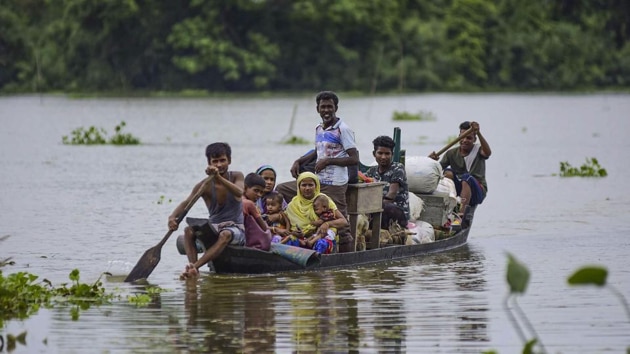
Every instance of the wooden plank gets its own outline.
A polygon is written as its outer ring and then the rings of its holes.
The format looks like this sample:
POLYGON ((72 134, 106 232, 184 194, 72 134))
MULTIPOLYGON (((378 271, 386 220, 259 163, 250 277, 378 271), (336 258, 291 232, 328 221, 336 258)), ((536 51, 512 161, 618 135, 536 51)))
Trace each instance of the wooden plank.
POLYGON ((369 213, 382 212, 382 199, 384 182, 375 182, 373 183, 368 183, 348 184, 348 188, 346 194, 347 208, 348 214, 365 214, 369 213))

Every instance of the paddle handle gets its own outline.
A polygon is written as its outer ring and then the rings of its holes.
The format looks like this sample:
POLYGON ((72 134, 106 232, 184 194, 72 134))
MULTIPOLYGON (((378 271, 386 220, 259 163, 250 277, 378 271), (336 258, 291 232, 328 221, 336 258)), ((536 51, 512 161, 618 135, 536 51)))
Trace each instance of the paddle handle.
MULTIPOLYGON (((178 225, 184 219, 187 214, 197 201, 202 195, 210 183, 214 179, 214 175, 213 175, 206 178, 203 182, 199 189, 194 195, 192 199, 187 203, 183 210, 176 218, 178 225)), ((175 230, 169 230, 159 243, 160 247, 164 245, 165 243, 175 230)))
POLYGON ((454 140, 441 149, 438 152, 434 153, 438 156, 442 154, 454 145, 459 142, 464 138, 474 132, 474 130, 472 127, 470 128, 460 135, 454 140))

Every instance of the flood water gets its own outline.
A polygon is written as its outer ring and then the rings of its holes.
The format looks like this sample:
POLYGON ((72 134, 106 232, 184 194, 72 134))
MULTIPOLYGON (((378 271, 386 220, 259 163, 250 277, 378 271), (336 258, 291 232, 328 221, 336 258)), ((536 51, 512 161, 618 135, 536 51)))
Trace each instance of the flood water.
MULTIPOLYGON (((68 282, 68 273, 79 268, 82 282, 93 282, 106 270, 116 276, 105 280, 106 288, 123 295, 111 304, 83 310, 76 322, 70 317, 71 305, 41 310, 26 321, 9 321, 0 334, 27 332, 27 346, 18 345, 14 353, 203 352, 359 352, 480 353, 491 348, 501 353, 520 353, 523 346, 502 305, 508 290, 505 280, 506 252, 512 253, 531 270, 530 286, 518 302, 549 353, 623 353, 630 344, 630 321, 618 297, 605 288, 567 286, 566 278, 576 269, 587 264, 605 265, 609 271, 608 282, 630 300, 630 218, 629 160, 630 102, 629 94, 539 95, 497 94, 434 94, 382 97, 350 98, 342 94, 338 114, 354 129, 363 164, 371 164, 371 140, 378 135, 391 135, 394 127, 399 126, 407 156, 426 155, 443 147, 463 120, 477 120, 494 153, 487 162, 488 198, 477 210, 467 246, 454 251, 375 266, 306 273, 251 276, 202 275, 196 283, 177 280, 187 260, 176 251, 174 236, 164 246, 160 263, 149 278, 149 284, 165 289, 149 306, 139 307, 126 300, 125 295, 144 292, 144 286, 120 282, 144 252, 165 236, 167 216, 205 174, 205 145, 215 141, 228 141, 233 147, 232 169, 249 172, 268 162, 277 168, 280 181, 288 180, 291 162, 310 147, 278 144, 289 133, 311 140, 318 120, 313 97, 168 99, 72 99, 50 96, 0 97, 0 236, 11 235, 0 246, 0 259, 12 257, 16 264, 2 269, 4 273, 27 271, 58 284, 68 282), (101 126, 110 134, 122 120, 128 125, 122 130, 142 139, 141 146, 68 146, 60 141, 78 127, 101 126), (561 161, 578 167, 593 156, 610 174, 604 178, 558 178, 561 161), (393 111, 432 112, 437 120, 424 122, 393 122, 393 111), (289 128, 294 105, 297 109, 292 132, 289 128)), ((199 202, 188 215, 202 217, 207 213, 199 202)))

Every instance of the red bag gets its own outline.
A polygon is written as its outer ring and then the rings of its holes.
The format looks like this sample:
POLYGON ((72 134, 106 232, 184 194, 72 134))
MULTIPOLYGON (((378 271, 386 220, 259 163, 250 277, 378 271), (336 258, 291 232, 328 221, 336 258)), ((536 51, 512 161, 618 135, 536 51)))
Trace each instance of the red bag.
POLYGON ((253 216, 249 215, 244 215, 244 225, 245 231, 246 247, 256 248, 265 251, 269 251, 271 243, 272 236, 270 230, 263 231, 258 224, 253 216))

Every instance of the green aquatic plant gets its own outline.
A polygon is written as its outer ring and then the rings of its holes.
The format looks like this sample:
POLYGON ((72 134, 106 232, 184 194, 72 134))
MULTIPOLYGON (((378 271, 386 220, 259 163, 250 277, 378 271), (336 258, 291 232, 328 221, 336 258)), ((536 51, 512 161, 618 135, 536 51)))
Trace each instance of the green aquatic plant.
POLYGON ((506 280, 510 288, 510 290, 504 300, 504 308, 512 324, 520 338, 524 343, 523 354, 532 354, 535 345, 539 344, 544 353, 546 351, 544 346, 534 328, 529 320, 518 304, 516 299, 518 295, 523 295, 527 288, 530 277, 530 273, 526 266, 520 262, 512 255, 507 253, 508 261, 506 276, 506 280), (534 338, 528 340, 524 330, 519 323, 518 318, 534 338), (512 307, 516 312, 519 318, 512 311, 512 307))
MULTIPOLYGON (((504 307, 509 319, 520 338, 524 343, 522 353, 527 354, 534 354, 534 349, 538 344, 543 353, 547 352, 538 335, 524 313, 518 305, 516 301, 516 296, 525 294, 530 278, 530 273, 526 266, 517 260, 513 255, 508 253, 508 260, 506 276, 506 280, 509 286, 510 290, 504 302, 504 307), (532 339, 527 340, 525 332, 519 323, 518 318, 522 322, 533 337, 532 339), (513 307, 519 318, 512 311, 513 307), (513 300, 511 307, 509 300, 513 300)), ((569 285, 576 286, 593 285, 599 287, 606 287, 618 297, 630 322, 630 308, 623 294, 614 287, 606 282, 608 271, 604 266, 585 266, 576 270, 566 279, 569 285)), ((498 354, 494 349, 482 352, 485 354, 498 354)), ((625 352, 630 353, 630 347, 628 347, 625 352)))
POLYGON ((38 276, 27 272, 18 272, 5 276, 0 270, 0 306, 3 310, 0 316, 0 328, 5 320, 18 319, 25 319, 36 313, 40 307, 51 307, 57 304, 68 303, 79 306, 83 309, 87 309, 92 304, 101 304, 108 303, 115 296, 106 292, 101 280, 102 274, 93 284, 81 283, 78 268, 69 273, 70 285, 66 283, 56 287, 46 278, 37 283, 38 276))
POLYGON ((96 128, 95 126, 91 126, 86 129, 82 127, 74 129, 71 133, 71 138, 67 136, 63 136, 62 139, 63 144, 76 145, 89 145, 106 144, 106 140, 105 137, 107 133, 103 128, 96 128))
POLYGON ((166 202, 171 203, 173 199, 169 198, 168 201, 164 195, 161 195, 156 203, 159 205, 161 205, 165 203, 166 202))
POLYGON ((596 158, 592 157, 591 159, 587 158, 585 164, 584 164, 578 168, 572 166, 567 162, 560 162, 560 177, 606 177, 607 173, 606 169, 602 168, 596 158))
POLYGON ((62 143, 66 145, 102 145, 106 144, 119 145, 136 145, 140 144, 140 139, 128 133, 122 133, 122 129, 126 126, 126 121, 121 121, 115 128, 115 133, 111 138, 107 139, 107 133, 105 129, 92 126, 88 128, 80 127, 73 130, 69 136, 62 136, 62 143))
POLYGON ((146 306, 152 302, 159 294, 166 291, 166 290, 156 286, 150 286, 145 289, 145 293, 140 293, 132 295, 127 295, 127 299, 130 303, 134 304, 139 307, 146 306))
POLYGON ((298 108, 298 104, 294 104, 289 126, 288 132, 282 140, 281 143, 287 145, 306 145, 311 144, 311 141, 305 139, 297 136, 293 135, 293 129, 295 122, 298 108))
POLYGON ((290 136, 282 141, 282 144, 289 145, 306 145, 311 144, 311 141, 308 140, 297 136, 290 136))
POLYGON ((397 121, 435 121, 436 119, 435 114, 429 111, 420 111, 414 114, 413 113, 405 112, 394 111, 392 115, 392 120, 397 121))
POLYGON ((611 291, 620 301, 630 322, 630 307, 627 301, 621 292, 610 284, 607 284, 607 280, 608 270, 601 266, 586 266, 575 271, 567 280, 569 285, 576 286, 593 285, 599 287, 604 287, 611 291))
POLYGON ((126 122, 121 120, 121 123, 115 127, 115 132, 114 136, 110 138, 109 142, 113 145, 136 145, 140 144, 140 139, 128 133, 122 133, 122 129, 126 126, 126 122))
MULTIPOLYGON (((72 320, 78 320, 80 311, 86 310, 92 305, 98 305, 109 303, 115 295, 106 292, 100 279, 103 274, 92 284, 80 283, 79 269, 74 269, 69 275, 72 284, 63 284, 56 288, 49 280, 45 279, 38 282, 38 276, 27 272, 19 272, 7 275, 0 270, 0 314, 0 330, 4 327, 6 321, 17 319, 23 320, 37 313, 41 307, 50 308, 60 304, 71 304, 70 313, 72 320)), ((26 331, 17 335, 7 334, 6 338, 7 348, 10 353, 18 343, 26 346, 26 331)), ((4 343, 4 338, 0 335, 0 342, 4 343)))

